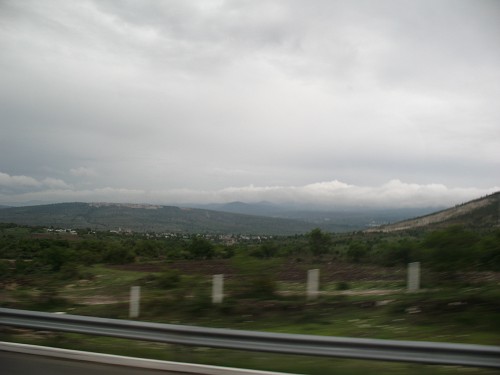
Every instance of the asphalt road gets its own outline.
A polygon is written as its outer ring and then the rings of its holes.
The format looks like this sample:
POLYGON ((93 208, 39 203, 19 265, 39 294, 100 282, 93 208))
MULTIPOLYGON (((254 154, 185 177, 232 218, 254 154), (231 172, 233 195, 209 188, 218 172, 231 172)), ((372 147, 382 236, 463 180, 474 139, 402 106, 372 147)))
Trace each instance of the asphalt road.
POLYGON ((53 358, 19 353, 0 351, 0 373, 3 375, 94 375, 167 375, 183 375, 180 373, 160 371, 110 365, 53 358))

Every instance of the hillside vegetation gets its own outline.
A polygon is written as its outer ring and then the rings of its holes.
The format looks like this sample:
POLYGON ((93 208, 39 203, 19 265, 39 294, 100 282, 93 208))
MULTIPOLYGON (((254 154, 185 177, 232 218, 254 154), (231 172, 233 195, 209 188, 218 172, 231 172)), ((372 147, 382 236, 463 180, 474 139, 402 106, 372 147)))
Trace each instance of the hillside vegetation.
POLYGON ((0 222, 25 225, 48 226, 77 229, 82 228, 89 228, 93 230, 127 230, 137 232, 203 233, 290 235, 305 233, 316 227, 329 232, 352 232, 362 230, 374 225, 398 221, 432 212, 433 208, 365 209, 348 209, 340 211, 310 210, 298 210, 274 205, 256 204, 246 204, 239 201, 224 205, 208 205, 204 207, 182 208, 171 206, 135 204, 93 203, 71 203, 18 207, 5 207, 0 210, 0 222))
POLYGON ((306 232, 314 228, 313 224, 296 220, 255 216, 190 208, 182 208, 170 206, 130 204, 93 203, 63 203, 59 204, 5 208, 0 210, 0 222, 24 225, 64 228, 88 228, 94 230, 115 230, 119 229, 137 232, 180 233, 234 233, 257 234, 272 234, 287 235, 306 232))
POLYGON ((391 232, 418 229, 434 229, 447 227, 453 225, 459 225, 469 228, 500 228, 500 191, 499 192, 444 210, 435 213, 412 219, 402 221, 392 224, 369 229, 365 232, 391 232))

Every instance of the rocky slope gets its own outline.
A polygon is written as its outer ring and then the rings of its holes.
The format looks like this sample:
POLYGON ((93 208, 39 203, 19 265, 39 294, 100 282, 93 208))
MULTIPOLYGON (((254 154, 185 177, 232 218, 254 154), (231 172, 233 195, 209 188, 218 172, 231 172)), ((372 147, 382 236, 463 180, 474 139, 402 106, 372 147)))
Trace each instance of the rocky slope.
POLYGON ((462 225, 466 227, 485 228, 489 228, 500 227, 500 191, 493 194, 444 210, 431 214, 408 220, 401 221, 396 223, 369 229, 365 232, 390 232, 416 229, 420 228, 427 229, 433 229, 453 225, 462 225))

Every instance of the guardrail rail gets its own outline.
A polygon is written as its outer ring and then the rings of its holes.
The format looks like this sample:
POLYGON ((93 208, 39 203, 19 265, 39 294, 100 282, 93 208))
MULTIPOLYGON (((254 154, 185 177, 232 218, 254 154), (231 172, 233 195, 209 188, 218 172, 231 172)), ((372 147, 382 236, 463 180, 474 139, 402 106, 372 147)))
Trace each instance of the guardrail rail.
POLYGON ((500 368, 500 347, 496 346, 431 342, 387 340, 307 335, 248 331, 155 323, 146 322, 92 317, 0 308, 0 325, 27 328, 37 330, 59 331, 133 339, 183 345, 291 354, 405 362, 411 362, 425 364, 455 365, 479 367, 500 368))

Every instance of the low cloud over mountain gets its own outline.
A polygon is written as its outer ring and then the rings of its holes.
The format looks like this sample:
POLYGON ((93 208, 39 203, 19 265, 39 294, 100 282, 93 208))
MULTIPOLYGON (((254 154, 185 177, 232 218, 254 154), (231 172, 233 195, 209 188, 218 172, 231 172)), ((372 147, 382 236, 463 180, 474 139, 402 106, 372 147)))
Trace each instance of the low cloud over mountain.
MULTIPOLYGON (((385 208, 400 207, 435 207, 450 206, 498 191, 500 187, 484 188, 454 188, 439 184, 430 184, 424 185, 392 180, 380 186, 362 186, 336 181, 322 182, 299 186, 257 186, 253 185, 236 187, 231 187, 215 190, 174 189, 166 190, 150 190, 107 187, 88 189, 78 186, 73 186, 61 180, 51 179, 38 180, 28 176, 12 176, 0 172, 0 204, 16 204, 35 201, 44 202, 69 202, 78 201, 93 202, 97 201, 154 203, 179 205, 190 204, 224 203, 238 201, 254 203, 264 201, 279 204, 294 205, 300 207, 335 209, 349 207, 385 208)), ((88 173, 85 169, 82 173, 88 173)))

